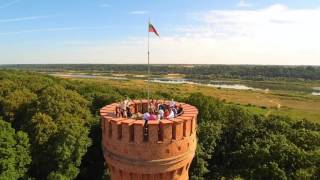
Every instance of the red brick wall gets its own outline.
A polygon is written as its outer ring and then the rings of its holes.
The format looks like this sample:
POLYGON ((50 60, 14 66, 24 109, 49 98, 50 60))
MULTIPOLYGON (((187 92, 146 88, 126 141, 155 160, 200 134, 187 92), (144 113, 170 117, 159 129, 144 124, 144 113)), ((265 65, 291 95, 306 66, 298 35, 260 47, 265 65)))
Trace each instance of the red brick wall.
MULTIPOLYGON (((116 103, 105 106, 100 110, 101 120, 101 125, 103 136, 102 142, 105 159, 108 165, 112 175, 112 179, 116 180, 121 179, 179 179, 183 180, 188 179, 188 170, 194 155, 196 146, 196 127, 198 110, 193 106, 183 103, 176 103, 182 105, 184 112, 182 115, 172 120, 148 121, 148 139, 144 139, 143 130, 144 121, 124 118, 116 118, 115 111, 116 103)), ((145 111, 147 106, 147 100, 135 101, 138 111, 145 111)))

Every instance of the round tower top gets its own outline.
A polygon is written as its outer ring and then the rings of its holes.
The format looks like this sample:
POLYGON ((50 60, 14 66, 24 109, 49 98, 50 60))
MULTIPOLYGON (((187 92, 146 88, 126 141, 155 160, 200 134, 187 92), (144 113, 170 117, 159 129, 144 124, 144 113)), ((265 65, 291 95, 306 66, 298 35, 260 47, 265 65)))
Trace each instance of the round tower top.
MULTIPOLYGON (((176 102, 175 105, 182 107, 183 111, 181 115, 171 119, 155 120, 149 120, 146 126, 144 120, 137 118, 126 118, 117 116, 116 109, 121 103, 115 103, 105 106, 100 110, 103 139, 102 138, 104 156, 113 164, 117 164, 123 168, 131 172, 135 171, 137 167, 150 167, 148 168, 142 168, 144 173, 153 173, 167 171, 174 169, 188 161, 194 156, 195 149, 197 144, 196 139, 197 117, 198 111, 195 107, 185 103, 176 102), (173 163, 178 165, 172 166, 168 165, 173 163)), ((148 110, 148 100, 134 100, 130 102, 133 107, 134 113, 138 114, 138 113, 142 114, 148 110)), ((160 102, 169 106, 171 101, 159 100, 155 103, 160 102)))
MULTIPOLYGON (((198 111, 195 107, 185 103, 177 102, 174 105, 183 108, 183 113, 176 117, 170 119, 154 120, 148 120, 148 129, 153 129, 152 126, 158 127, 158 132, 154 135, 159 134, 158 139, 144 138, 143 142, 154 142, 170 140, 176 140, 177 136, 174 132, 171 136, 161 133, 164 127, 170 126, 171 130, 175 132, 177 123, 178 124, 183 124, 183 137, 189 136, 195 132, 196 128, 196 123, 198 111), (169 139, 164 139, 167 137, 172 137, 169 139)), ((103 126, 102 129, 109 124, 112 125, 112 124, 125 127, 130 126, 134 127, 139 125, 139 128, 143 128, 144 124, 144 120, 142 120, 142 116, 137 115, 139 114, 141 115, 148 111, 148 100, 134 100, 129 103, 133 108, 133 114, 135 114, 135 118, 128 118, 117 115, 117 107, 121 106, 121 103, 115 103, 105 106, 100 109, 100 113, 102 121, 101 125, 103 126)), ((108 129, 109 136, 117 136, 119 140, 123 138, 121 132, 117 132, 116 133, 117 129, 112 129, 111 126, 108 129)), ((162 100, 157 100, 153 102, 157 104, 160 103, 169 106, 172 101, 162 100)), ((135 142, 139 142, 142 140, 135 138, 134 134, 130 134, 130 140, 135 142)), ((154 136, 150 138, 155 138, 154 136)))

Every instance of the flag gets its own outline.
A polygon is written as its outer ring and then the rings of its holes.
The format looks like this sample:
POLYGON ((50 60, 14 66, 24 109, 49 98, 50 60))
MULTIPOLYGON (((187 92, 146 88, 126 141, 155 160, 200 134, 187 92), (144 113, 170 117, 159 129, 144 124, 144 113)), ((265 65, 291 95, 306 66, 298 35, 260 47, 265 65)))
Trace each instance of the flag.
POLYGON ((152 32, 155 33, 158 37, 159 35, 157 31, 151 23, 149 23, 149 32, 152 32))

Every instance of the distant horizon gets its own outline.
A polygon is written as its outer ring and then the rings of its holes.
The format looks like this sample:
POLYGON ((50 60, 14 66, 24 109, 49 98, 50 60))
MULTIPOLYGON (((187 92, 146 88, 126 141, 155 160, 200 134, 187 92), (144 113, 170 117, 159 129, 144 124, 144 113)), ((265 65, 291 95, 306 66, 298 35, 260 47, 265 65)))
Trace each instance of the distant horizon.
MULTIPOLYGON (((158 66, 167 65, 167 66, 174 65, 195 65, 200 66, 205 65, 209 65, 226 66, 303 66, 307 67, 309 66, 316 67, 320 67, 320 65, 288 65, 266 64, 150 64, 150 66, 155 65, 160 65, 158 66)), ((63 64, 54 64, 56 63, 48 64, 44 64, 46 63, 40 64, 35 64, 29 63, 31 64, 0 64, 0 66, 5 66, 26 65, 63 65, 149 65, 146 63, 139 63, 133 64, 135 63, 118 64, 114 64, 108 63, 110 64, 102 63, 81 63, 63 64)))

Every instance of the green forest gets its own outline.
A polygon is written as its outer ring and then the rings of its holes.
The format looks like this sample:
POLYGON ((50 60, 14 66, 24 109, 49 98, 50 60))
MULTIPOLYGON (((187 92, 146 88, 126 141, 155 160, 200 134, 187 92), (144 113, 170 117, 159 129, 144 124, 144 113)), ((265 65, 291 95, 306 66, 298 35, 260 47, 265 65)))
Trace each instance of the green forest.
MULTIPOLYGON (((146 92, 116 87, 98 82, 64 79, 29 71, 7 70, 0 70, 0 180, 31 179, 65 180, 70 179, 107 179, 108 175, 105 170, 101 147, 101 135, 99 109, 103 106, 126 98, 137 99, 146 97, 146 92)), ((164 90, 160 90, 152 94, 153 98, 173 99, 194 105, 199 109, 198 122, 198 144, 196 154, 191 166, 190 173, 191 179, 294 179, 320 179, 320 124, 306 119, 294 119, 284 116, 264 116, 250 112, 242 108, 199 93, 192 93, 187 96, 172 96, 164 90)), ((309 75, 293 75, 295 76, 310 79, 319 78, 319 68, 314 68, 309 75)))
MULTIPOLYGON (((280 79, 278 78, 293 79, 320 80, 320 66, 286 66, 264 65, 177 65, 157 65, 153 64, 151 67, 151 72, 158 75, 172 73, 186 74, 188 78, 204 79, 217 78, 248 79, 253 80, 280 79)), ((29 70, 34 70, 47 72, 66 71, 78 71, 90 73, 98 72, 109 73, 145 73, 148 65, 140 64, 123 65, 113 64, 35 64, 25 65, 2 65, 0 68, 20 69, 29 70)))

